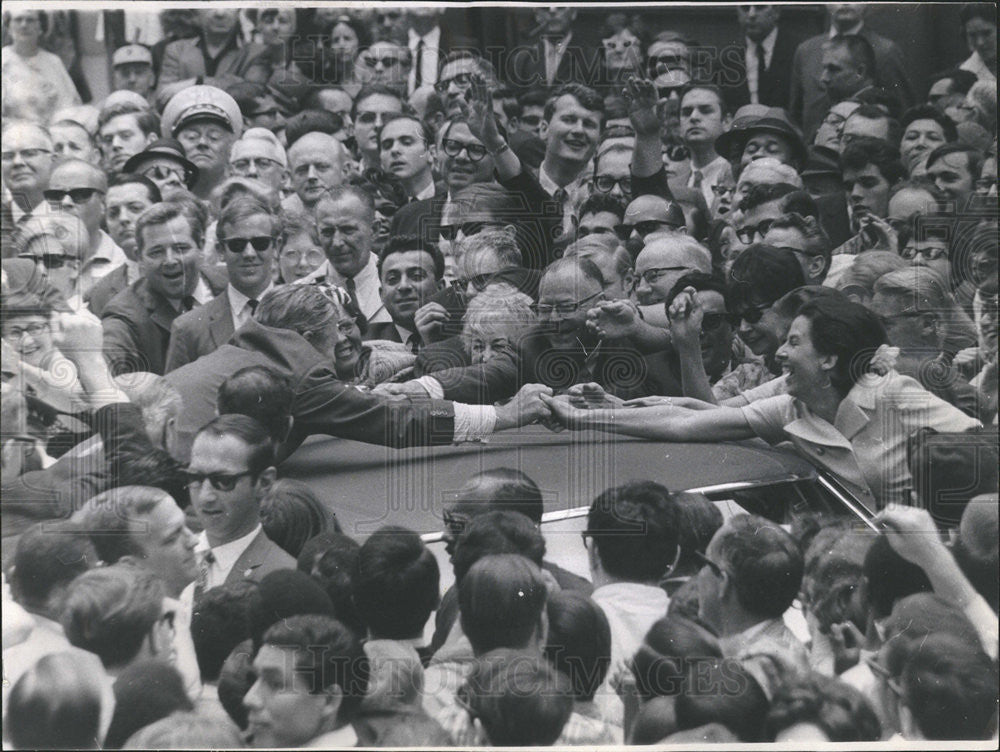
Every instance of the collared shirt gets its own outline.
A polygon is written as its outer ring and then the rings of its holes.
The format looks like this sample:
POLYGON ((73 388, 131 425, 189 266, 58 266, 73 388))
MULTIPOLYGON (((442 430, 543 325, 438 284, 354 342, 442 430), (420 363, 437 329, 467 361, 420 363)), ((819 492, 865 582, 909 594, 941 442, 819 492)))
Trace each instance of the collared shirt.
POLYGON ((409 41, 408 45, 412 58, 412 64, 408 80, 408 90, 411 94, 416 87, 416 73, 418 64, 420 65, 421 81, 422 86, 435 84, 438 79, 441 29, 437 25, 422 37, 412 28, 408 30, 409 41), (418 57, 418 44, 422 39, 424 44, 422 55, 418 57))
POLYGON ((846 31, 840 33, 832 24, 828 32, 828 38, 832 40, 836 38, 851 35, 857 35, 861 33, 864 27, 864 21, 859 21, 857 25, 846 31))
POLYGON ((416 201, 435 197, 436 192, 436 188, 432 179, 431 182, 417 194, 413 197, 412 201, 416 201))
POLYGON ((719 643, 724 657, 738 659, 758 682, 770 700, 783 675, 782 669, 803 673, 809 670, 809 660, 806 648, 779 617, 761 622, 737 634, 720 638, 719 643))
POLYGON ((758 65, 757 48, 758 44, 762 45, 764 52, 764 68, 769 70, 777 37, 778 30, 776 26, 759 44, 745 37, 745 64, 750 101, 755 104, 759 103, 759 93, 760 83, 758 79, 758 65))
MULTIPOLYGON (((232 318, 235 330, 239 329, 252 317, 253 311, 249 304, 251 299, 238 290, 230 283, 227 287, 227 293, 229 300, 232 318)), ((271 283, 267 288, 255 298, 258 302, 275 286, 271 283)))
POLYGON ((254 530, 242 537, 214 547, 210 546, 205 532, 200 533, 195 548, 195 552, 201 560, 210 549, 214 557, 214 561, 207 566, 205 590, 223 585, 236 562, 249 547, 256 536, 262 532, 262 525, 258 523, 254 530))
POLYGON ((700 190, 705 199, 707 205, 711 206, 714 199, 713 186, 719 184, 725 180, 732 180, 732 169, 728 160, 721 156, 717 156, 714 160, 703 167, 697 168, 692 164, 687 186, 694 189, 696 181, 696 171, 701 173, 702 177, 700 186, 700 190))
POLYGON ((81 266, 80 277, 80 287, 81 293, 85 298, 90 290, 97 281, 119 266, 128 262, 128 258, 122 249, 103 230, 99 230, 100 241, 96 250, 81 266))
POLYGON ((564 55, 572 39, 573 34, 570 30, 562 39, 555 43, 548 37, 543 38, 544 57, 546 81, 547 85, 552 85, 557 75, 559 66, 564 55))
POLYGON ((615 725, 623 725, 623 704, 616 689, 630 678, 629 662, 642 644, 646 634, 654 622, 666 615, 670 600, 665 591, 659 587, 640 583, 618 582, 595 588, 591 597, 603 609, 611 628, 611 661, 605 683, 598 689, 594 699, 605 719, 615 725))
POLYGON ((761 438, 772 444, 790 440, 806 459, 827 470, 858 498, 879 509, 890 503, 905 503, 907 490, 912 484, 907 458, 907 439, 919 428, 930 427, 942 432, 961 432, 982 424, 927 391, 915 380, 892 371, 884 377, 866 373, 841 402, 832 425, 811 412, 805 404, 788 394, 755 401, 741 408, 752 430, 761 438))
MULTIPOLYGON (((361 311, 365 316, 369 323, 379 323, 391 321, 391 317, 385 308, 379 292, 381 284, 378 277, 377 256, 370 252, 368 262, 353 278, 355 284, 356 300, 361 311)), ((300 280, 296 280, 294 284, 307 284, 324 281, 347 289, 344 278, 337 272, 328 259, 315 271, 300 280)))
POLYGON ((588 171, 585 167, 572 182, 564 186, 559 186, 547 173, 543 162, 538 171, 538 178, 541 188, 552 197, 556 196, 559 190, 565 191, 565 197, 562 201, 563 227, 564 233, 569 233, 573 231, 576 225, 575 219, 575 209, 581 202, 583 198, 585 177, 588 171))
MULTIPOLYGON (((199 279, 195 289, 191 295, 200 305, 204 305, 213 299, 214 295, 203 277, 199 275, 199 279)), ((182 299, 174 299, 172 298, 167 300, 176 310, 180 311, 183 307, 183 303, 182 299)))
POLYGON ((200 35, 196 44, 202 52, 204 60, 206 75, 210 77, 215 76, 218 68, 223 58, 229 53, 239 51, 242 47, 242 39, 235 29, 226 42, 214 57, 210 56, 208 49, 207 41, 204 34, 200 35))
POLYGON ((974 51, 971 56, 962 63, 959 67, 960 69, 974 73, 978 80, 991 82, 995 84, 997 80, 996 76, 985 63, 977 51, 974 51))

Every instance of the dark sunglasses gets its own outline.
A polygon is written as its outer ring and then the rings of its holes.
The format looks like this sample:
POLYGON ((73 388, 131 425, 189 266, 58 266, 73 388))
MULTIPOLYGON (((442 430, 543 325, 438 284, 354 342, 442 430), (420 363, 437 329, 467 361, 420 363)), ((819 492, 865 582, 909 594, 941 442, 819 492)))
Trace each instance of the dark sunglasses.
POLYGON ((467 279, 457 279, 453 282, 453 286, 464 292, 468 290, 470 286, 480 292, 486 288, 494 276, 493 272, 474 276, 467 279))
POLYGON ((249 470, 234 474, 220 473, 201 473, 188 470, 183 473, 190 490, 193 491, 201 488, 206 478, 214 490, 224 492, 229 492, 233 490, 241 478, 253 475, 253 472, 249 470))
POLYGON ((242 254, 249 243, 256 252, 262 252, 271 247, 274 239, 269 236, 257 236, 249 238, 228 238, 221 241, 229 251, 235 254, 242 254))
POLYGON ((690 150, 686 145, 680 144, 675 144, 673 145, 665 146, 663 149, 663 153, 667 155, 668 159, 673 162, 679 162, 688 160, 690 157, 690 150))
POLYGON ((621 224, 616 226, 616 231, 620 237, 626 238, 630 237, 633 231, 637 232, 642 238, 665 227, 674 230, 681 229, 676 225, 665 221, 657 220, 646 220, 637 222, 633 224, 621 224))
POLYGON ((445 93, 453 81, 458 87, 467 87, 472 85, 472 73, 459 73, 448 79, 439 81, 434 84, 435 90, 439 93, 445 93))
POLYGON ((672 86, 665 86, 657 87, 657 91, 659 99, 668 99, 675 97, 679 99, 684 90, 686 84, 682 85, 672 86))
POLYGON ((389 68, 395 65, 399 65, 403 62, 402 58, 391 56, 387 56, 377 57, 368 55, 362 56, 362 61, 368 68, 373 68, 380 62, 384 68, 389 68))
POLYGON ((43 191, 44 198, 51 204, 61 204, 65 197, 68 195, 74 204, 79 205, 89 201, 96 194, 103 194, 102 190, 95 188, 75 188, 70 190, 50 189, 43 191))
POLYGON ((442 145, 445 154, 450 157, 458 157, 464 149, 470 161, 475 162, 481 161, 486 155, 487 151, 484 146, 477 144, 465 143, 447 138, 443 140, 442 145))
POLYGON ((766 303, 762 304, 742 306, 735 314, 740 320, 745 321, 750 324, 755 324, 760 321, 765 311, 771 308, 772 303, 766 303))
POLYGON ((55 269, 60 269, 67 265, 70 261, 76 261, 77 257, 64 254, 40 254, 38 255, 26 254, 19 257, 29 259, 35 262, 41 261, 45 268, 50 270, 55 269))
POLYGON ((184 176, 183 170, 179 168, 174 168, 162 165, 155 165, 141 172, 143 176, 158 180, 165 180, 171 177, 176 177, 183 180, 184 176))
POLYGON ((627 194, 631 194, 631 178, 627 176, 617 179, 611 176, 603 175, 594 177, 594 187, 602 193, 611 193, 616 185, 620 186, 623 193, 627 194))
POLYGON ((454 241, 457 236, 458 231, 461 230, 466 237, 478 234, 487 226, 487 223, 480 221, 473 221, 452 225, 442 225, 439 230, 439 236, 444 240, 454 241))

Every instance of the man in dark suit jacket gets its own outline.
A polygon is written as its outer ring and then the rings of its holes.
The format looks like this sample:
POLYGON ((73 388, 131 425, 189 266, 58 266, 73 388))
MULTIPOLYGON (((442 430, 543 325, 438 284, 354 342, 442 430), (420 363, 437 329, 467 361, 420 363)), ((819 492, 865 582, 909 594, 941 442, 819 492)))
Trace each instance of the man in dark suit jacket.
POLYGON ((123 263, 111 271, 95 283, 86 297, 88 308, 94 315, 101 317, 108 303, 117 295, 128 286, 128 269, 123 263))
POLYGON ((206 9, 197 10, 201 32, 196 38, 179 39, 166 45, 159 72, 158 91, 162 100, 179 90, 177 85, 184 82, 202 83, 196 79, 214 78, 219 79, 234 73, 239 62, 243 46, 236 9, 206 9))
POLYGON ((195 437, 189 471, 192 504, 204 529, 196 545, 200 574, 193 586, 192 596, 195 602, 207 589, 242 580, 260 581, 266 574, 281 569, 295 569, 296 563, 290 555, 266 537, 260 519, 260 502, 276 478, 274 444, 266 429, 251 417, 238 414, 229 414, 217 418, 203 427, 195 437))
POLYGON ((534 10, 536 25, 540 30, 540 36, 533 44, 521 46, 514 50, 506 67, 508 83, 522 90, 539 87, 554 88, 560 85, 573 82, 588 84, 596 80, 599 66, 596 49, 585 47, 577 40, 571 27, 577 16, 577 8, 552 8, 547 7, 534 10))
POLYGON ((226 273, 216 268, 198 269, 205 234, 199 218, 179 204, 160 203, 146 210, 136 233, 138 262, 141 278, 114 297, 107 305, 102 314, 105 356, 115 374, 137 371, 149 371, 160 375, 164 373, 171 328, 174 320, 182 313, 220 293, 226 285, 226 273))
POLYGON ((859 4, 830 5, 831 27, 828 32, 805 40, 796 50, 792 64, 792 80, 789 105, 790 116, 798 122, 809 143, 832 104, 821 82, 823 49, 824 43, 836 37, 856 34, 864 38, 875 52, 875 83, 888 91, 899 100, 903 110, 915 103, 914 89, 907 73, 905 60, 901 50, 896 43, 877 34, 864 25, 864 6, 859 4))
POLYGON ((735 8, 742 35, 736 45, 723 50, 719 82, 725 93, 730 110, 734 111, 745 104, 754 103, 788 109, 792 61, 800 40, 791 37, 788 31, 779 26, 780 6, 762 6, 748 5, 735 8))

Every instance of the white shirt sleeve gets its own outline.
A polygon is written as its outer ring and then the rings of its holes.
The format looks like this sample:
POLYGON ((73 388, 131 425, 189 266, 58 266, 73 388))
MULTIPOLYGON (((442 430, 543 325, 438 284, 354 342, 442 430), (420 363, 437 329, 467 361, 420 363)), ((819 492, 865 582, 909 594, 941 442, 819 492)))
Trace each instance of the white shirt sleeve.
POLYGON ((454 439, 455 443, 481 441, 493 433, 496 423, 496 410, 493 406, 485 405, 469 405, 461 403, 454 403, 454 439))
POLYGON ((442 386, 437 380, 430 376, 426 375, 414 380, 414 381, 422 386, 427 392, 431 399, 444 399, 444 391, 442 386))

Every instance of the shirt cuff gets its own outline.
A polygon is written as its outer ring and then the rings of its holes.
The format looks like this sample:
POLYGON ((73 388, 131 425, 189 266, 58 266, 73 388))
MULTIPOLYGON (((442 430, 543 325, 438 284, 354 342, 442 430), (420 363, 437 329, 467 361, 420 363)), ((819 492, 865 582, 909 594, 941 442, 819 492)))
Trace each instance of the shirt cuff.
POLYGON ((425 389, 431 399, 444 399, 444 391, 442 386, 437 380, 430 376, 425 375, 415 380, 415 382, 425 389))
POLYGON ((481 441, 493 433, 497 417, 495 407, 488 405, 469 405, 461 403, 454 403, 454 431, 453 440, 457 443, 477 441, 481 441))

